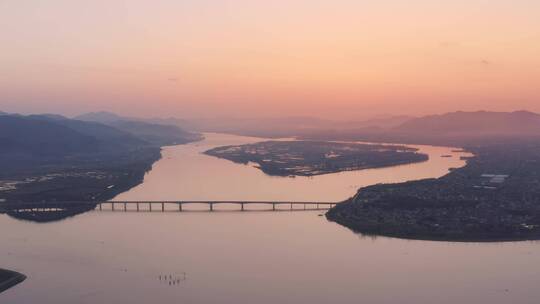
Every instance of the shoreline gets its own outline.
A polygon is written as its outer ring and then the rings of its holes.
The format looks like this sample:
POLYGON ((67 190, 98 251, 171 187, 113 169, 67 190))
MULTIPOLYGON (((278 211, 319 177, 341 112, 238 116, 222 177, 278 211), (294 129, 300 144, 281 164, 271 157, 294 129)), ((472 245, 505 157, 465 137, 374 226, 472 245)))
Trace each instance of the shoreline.
POLYGON ((538 159, 533 146, 525 145, 515 147, 521 154, 510 155, 497 145, 472 148, 461 148, 476 156, 467 160, 466 165, 438 178, 369 186, 359 189, 355 196, 337 205, 326 213, 327 220, 337 223, 355 232, 368 236, 380 236, 413 240, 456 242, 505 242, 540 241, 540 214, 534 197, 539 190, 536 179, 531 177, 538 169, 529 161, 538 159), (494 185, 483 177, 487 172, 502 174, 508 178, 494 185), (519 166, 520 170, 515 171, 516 164, 528 163, 528 166, 519 166))
POLYGON ((382 169, 394 167, 404 166, 417 164, 429 161, 428 159, 411 161, 396 162, 383 165, 374 166, 367 165, 367 166, 351 169, 339 169, 318 173, 310 174, 312 173, 304 174, 300 173, 292 174, 282 174, 274 173, 270 171, 266 170, 257 162, 249 162, 248 163, 237 161, 232 160, 225 157, 215 155, 204 152, 204 154, 221 159, 231 161, 237 164, 246 165, 250 163, 256 164, 253 167, 259 170, 265 174, 269 176, 276 177, 289 177, 293 178, 300 177, 312 177, 321 176, 340 173, 347 172, 367 170, 376 169, 382 169))
MULTIPOLYGON (((184 143, 172 145, 166 145, 135 150, 105 162, 99 162, 88 165, 66 169, 59 165, 49 172, 43 170, 37 171, 33 174, 37 176, 52 174, 73 174, 78 176, 52 179, 40 183, 34 182, 20 182, 16 188, 2 192, 0 198, 9 202, 51 202, 84 201, 100 201, 113 199, 120 194, 126 192, 142 183, 146 174, 151 171, 155 163, 163 158, 163 148, 167 147, 194 143, 205 139, 201 137, 196 140, 184 143), (94 174, 98 173, 103 175, 96 178, 92 176, 83 176, 88 171, 94 174), (65 183, 71 183, 67 187, 65 183)), ((32 173, 27 173, 16 178, 22 179, 32 177, 32 173)))
POLYGON ((402 145, 383 145, 372 143, 351 143, 327 141, 305 141, 301 140, 285 141, 270 141, 266 140, 254 143, 237 145, 223 145, 204 151, 203 154, 245 165, 253 163, 255 168, 270 176, 291 177, 310 177, 352 171, 387 168, 415 164, 428 161, 430 156, 419 151, 420 149, 402 145), (382 151, 372 148, 365 148, 371 146, 375 147, 388 146, 388 151, 382 151))
POLYGON ((361 228, 361 225, 351 220, 346 219, 340 215, 333 215, 328 212, 324 215, 328 221, 342 226, 350 230, 354 233, 369 237, 379 237, 392 238, 404 240, 415 241, 447 242, 460 243, 503 243, 540 241, 540 234, 533 236, 532 235, 520 237, 499 236, 487 237, 476 236, 466 237, 455 237, 443 236, 439 237, 422 235, 423 234, 390 233, 375 231, 368 231, 370 230, 361 228))
MULTIPOLYGON (((153 165, 162 158, 162 149, 149 154, 149 155, 130 164, 123 164, 119 167, 112 166, 102 169, 107 174, 114 178, 114 187, 107 187, 111 182, 103 182, 102 180, 90 179, 82 179, 72 184, 72 187, 64 187, 65 180, 61 179, 49 182, 45 188, 45 193, 50 189, 56 189, 55 199, 48 202, 54 205, 55 202, 78 201, 88 201, 92 196, 92 201, 100 201, 113 199, 120 194, 129 190, 143 183, 145 175, 151 170, 153 165)), ((0 212, 16 219, 42 223, 58 221, 84 213, 95 208, 74 206, 63 211, 52 213, 34 213, 0 212)), ((35 197, 42 197, 41 192, 32 192, 35 188, 30 184, 12 191, 9 195, 9 201, 14 202, 33 202, 35 197)))
POLYGON ((23 274, 14 271, 2 269, 0 269, 0 294, 9 289, 21 283, 27 279, 27 277, 23 274))

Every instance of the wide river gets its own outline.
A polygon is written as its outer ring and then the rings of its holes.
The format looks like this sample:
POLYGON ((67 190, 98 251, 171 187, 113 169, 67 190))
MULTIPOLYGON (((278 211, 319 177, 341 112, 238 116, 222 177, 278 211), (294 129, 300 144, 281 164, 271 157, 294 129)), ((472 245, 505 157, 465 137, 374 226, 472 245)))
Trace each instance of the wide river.
MULTIPOLYGON (((320 216, 323 211, 237 212, 102 212, 94 211, 57 222, 42 224, 17 220, 4 215, 0 215, 0 267, 19 271, 29 276, 27 281, 0 295, 0 304, 143 303, 255 303, 259 304, 296 303, 415 303, 538 303, 540 299, 540 242, 466 243, 415 241, 381 237, 376 238, 359 235, 320 216)), ((206 134, 206 140, 192 144, 164 148, 162 160, 156 163, 141 185, 116 197, 120 200, 222 200, 339 201, 355 194, 357 188, 376 183, 397 182, 445 175, 449 168, 462 166, 461 154, 444 147, 419 146, 420 150, 431 157, 427 162, 388 168, 339 173, 307 178, 269 177, 251 165, 242 165, 200 154, 214 146, 255 142, 263 139, 217 134, 206 134)))

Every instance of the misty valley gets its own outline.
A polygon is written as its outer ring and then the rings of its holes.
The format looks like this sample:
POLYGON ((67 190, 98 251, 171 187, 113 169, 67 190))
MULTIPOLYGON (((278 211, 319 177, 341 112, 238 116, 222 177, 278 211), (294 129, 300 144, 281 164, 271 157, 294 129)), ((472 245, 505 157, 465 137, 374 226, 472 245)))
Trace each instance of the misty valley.
MULTIPOLYGON (((157 294, 161 300, 177 299, 216 302, 217 298, 203 292, 209 283, 219 296, 234 291, 236 301, 271 303, 280 298, 272 295, 290 285, 281 275, 285 271, 294 282, 306 281, 327 286, 324 290, 302 292, 301 301, 324 303, 328 293, 340 294, 344 302, 355 302, 358 294, 352 289, 343 294, 341 288, 361 271, 374 276, 382 271, 395 274, 394 280, 386 276, 373 279, 376 284, 394 282, 409 272, 401 265, 390 261, 406 249, 417 253, 406 257, 407 263, 423 265, 433 271, 410 288, 399 291, 411 304, 428 285, 445 279, 434 270, 450 257, 465 254, 479 261, 488 256, 496 264, 506 261, 505 273, 519 270, 506 258, 517 252, 540 252, 536 242, 507 245, 500 255, 490 250, 490 242, 536 240, 540 237, 540 167, 540 141, 531 133, 510 134, 514 123, 528 121, 529 127, 540 127, 540 117, 530 113, 515 112, 504 114, 477 113, 507 127, 504 133, 485 134, 480 125, 464 129, 435 130, 423 124, 433 124, 433 118, 417 118, 366 136, 364 129, 353 136, 347 128, 331 134, 324 128, 309 135, 292 131, 282 140, 276 132, 274 139, 210 132, 202 127, 188 132, 182 124, 123 117, 107 113, 93 113, 71 118, 53 115, 0 114, 0 160, 4 169, 0 176, 0 225, 12 232, 0 251, 10 270, 0 270, 2 297, 11 303, 33 302, 37 294, 47 299, 42 303, 70 303, 72 299, 94 302, 115 298, 145 303, 157 294), (264 275, 259 282, 268 288, 265 292, 241 294, 237 287, 253 283, 250 269, 239 271, 245 263, 259 265, 266 257, 288 260, 283 269, 270 265, 260 268, 264 275), (324 271, 334 280, 331 285, 308 269, 318 270, 304 260, 305 254, 314 249, 318 251, 312 259, 331 268, 324 271), (85 273, 84 284, 78 284, 66 295, 54 293, 73 273, 85 273), (443 250, 439 242, 450 242, 449 251, 426 264, 422 257, 429 252, 443 250), (371 269, 369 262, 355 262, 360 254, 378 261, 379 268, 371 269), (105 274, 114 289, 101 285, 97 279, 105 274), (214 235, 227 245, 217 250, 214 235), (202 252, 212 263, 195 260, 202 252), (151 292, 143 294, 132 290, 133 285, 151 292), (46 234, 57 235, 49 247, 46 234), (487 244, 479 247, 466 246, 472 241, 487 244), (126 248, 112 245, 119 240, 127 243, 126 248), (153 243, 150 248, 139 242, 140 238, 153 243), (341 266, 329 261, 337 259, 347 262, 341 266), (299 231, 313 231, 313 236, 303 236, 299 231), (376 135, 379 143, 365 143, 376 135), (36 224, 43 225, 37 232, 31 228, 36 224), (32 252, 41 251, 40 258, 34 258, 32 252), (149 256, 157 258, 152 263, 145 262, 149 256), (230 263, 219 263, 218 255, 230 263), (118 285, 115 280, 125 281, 128 285, 118 285), (418 240, 410 244, 400 239, 418 240), (447 146, 432 146, 447 141, 447 146)), ((471 277, 455 288, 461 289, 487 279, 471 277)), ((477 295, 496 303, 504 303, 483 289, 477 295)), ((452 121, 456 115, 476 115, 472 113, 451 113, 436 119, 452 121)), ((366 298, 376 299, 381 296, 366 288, 361 290, 366 298)), ((506 289, 504 276, 494 282, 506 289)), ((464 299, 457 296, 448 298, 447 304, 464 299)), ((528 288, 530 281, 522 280, 519 288, 528 288)))
MULTIPOLYGON (((451 113, 436 117, 420 117, 381 129, 310 129, 310 133, 280 130, 270 138, 250 137, 251 131, 234 131, 240 135, 213 132, 201 126, 189 131, 182 121, 147 120, 100 112, 69 118, 57 115, 0 114, 0 164, 0 225, 11 232, 0 252, 9 270, 0 270, 0 296, 11 303, 27 303, 44 296, 44 303, 69 303, 76 301, 102 302, 112 298, 145 304, 153 299, 216 302, 227 293, 235 292, 234 301, 272 303, 279 300, 275 295, 289 286, 290 282, 281 278, 284 272, 295 282, 325 283, 326 289, 315 291, 306 286, 300 297, 302 302, 325 303, 327 294, 339 294, 344 302, 355 303, 359 295, 353 288, 344 293, 341 288, 362 272, 375 276, 374 284, 396 283, 409 274, 402 263, 395 263, 396 255, 405 254, 407 263, 431 269, 429 274, 409 288, 399 290, 408 303, 414 303, 418 292, 426 293, 425 287, 445 279, 435 270, 449 258, 466 254, 479 263, 488 256, 494 264, 506 263, 501 272, 523 271, 507 258, 519 252, 531 252, 524 259, 534 260, 533 252, 540 252, 537 243, 516 243, 497 253, 488 244, 540 239, 540 142, 532 130, 540 130, 540 115, 528 112, 498 113, 451 113), (255 286, 265 286, 267 291, 243 294, 238 287, 253 284, 254 273, 242 266, 246 264, 258 266, 264 275, 255 286), (304 257, 315 249, 312 262, 329 267, 325 271, 334 281, 330 285, 304 257), (53 291, 74 281, 65 279, 79 273, 86 273, 66 294, 53 291), (447 250, 439 244, 449 242, 451 250, 426 263, 423 257, 429 252, 447 250), (368 261, 357 263, 359 254, 378 261, 375 269, 368 261), (280 268, 262 261, 275 258, 285 261, 280 268), (486 118, 489 125, 504 125, 503 131, 484 128, 486 118), (466 128, 453 122, 467 120, 473 123, 466 128), (204 293, 209 283, 217 294, 204 293), (487 244, 479 247, 469 247, 466 243, 487 244), (382 272, 394 275, 376 278, 382 272), (312 231, 313 235, 303 235, 300 231, 312 231), (444 131, 433 128, 445 124, 444 131), (32 225, 42 225, 37 233, 32 225), (518 126, 528 125, 526 133, 518 126), (403 249, 415 252, 410 257, 403 249), (46 234, 55 234, 54 242, 46 234), (126 246, 114 245, 121 240, 126 246), (202 254, 206 261, 196 259, 202 254)), ((486 277, 472 277, 455 287, 460 290, 485 281, 486 277)), ((484 289, 479 289, 476 295, 495 303, 504 303, 484 289)), ((364 298, 375 299, 381 295, 366 287, 361 290, 364 298)), ((494 282, 506 291, 508 282, 501 276, 494 282)), ((528 288, 531 281, 523 279, 518 288, 528 288)), ((442 303, 461 301, 463 297, 455 296, 442 303)), ((445 269, 447 274, 458 269, 445 269)), ((467 260, 459 263, 467 268, 467 260)), ((431 299, 437 295, 426 292, 431 299)))

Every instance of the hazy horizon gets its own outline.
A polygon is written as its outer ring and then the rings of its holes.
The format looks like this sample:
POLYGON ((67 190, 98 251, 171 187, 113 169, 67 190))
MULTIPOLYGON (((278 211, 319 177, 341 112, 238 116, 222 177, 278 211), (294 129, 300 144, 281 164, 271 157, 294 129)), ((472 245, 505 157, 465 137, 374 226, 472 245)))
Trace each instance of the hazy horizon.
POLYGON ((0 0, 0 229, 5 232, 0 253, 0 303, 21 304, 123 303, 318 304, 337 303, 424 304, 428 303, 533 304, 539 300, 540 258, 540 0, 7 0, 0 0))
POLYGON ((129 1, 8 1, 0 2, 0 40, 3 46, 0 62, 0 107, 2 111, 25 113, 57 113, 70 116, 93 111, 110 111, 130 116, 195 118, 224 116, 243 117, 311 116, 329 119, 362 119, 380 115, 426 115, 461 110, 511 111, 525 109, 540 113, 540 33, 539 2, 530 0, 508 1, 470 1, 434 2, 425 0, 368 2, 364 1, 242 1, 129 1))
POLYGON ((236 120, 241 121, 274 120, 278 121, 280 120, 303 119, 317 121, 317 120, 329 122, 344 123, 351 122, 368 122, 368 121, 397 119, 403 117, 403 119, 410 119, 427 117, 432 116, 442 116, 446 114, 457 113, 461 112, 468 113, 480 113, 482 112, 499 113, 528 112, 540 115, 540 113, 526 109, 519 109, 507 111, 493 111, 481 109, 468 111, 464 111, 459 109, 442 112, 421 114, 378 114, 356 117, 330 117, 310 115, 270 115, 240 116, 225 114, 218 114, 214 115, 185 117, 172 115, 128 115, 127 113, 102 110, 83 112, 73 114, 60 112, 51 112, 53 111, 43 112, 30 111, 24 112, 15 112, 0 108, 0 112, 17 115, 60 115, 67 118, 76 119, 80 116, 91 114, 99 114, 103 113, 116 115, 125 119, 137 119, 150 120, 154 119, 159 120, 175 119, 189 121, 217 121, 221 119, 232 122, 236 120))

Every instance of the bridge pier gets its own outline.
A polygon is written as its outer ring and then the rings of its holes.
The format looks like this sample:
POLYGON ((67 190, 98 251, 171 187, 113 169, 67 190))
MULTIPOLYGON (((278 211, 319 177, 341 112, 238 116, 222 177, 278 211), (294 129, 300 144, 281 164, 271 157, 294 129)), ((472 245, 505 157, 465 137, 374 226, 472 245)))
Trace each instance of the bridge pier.
MULTIPOLYGON (((87 202, 78 202, 66 205, 66 209, 87 206, 92 208, 96 211, 122 211, 126 212, 131 210, 139 212, 142 211, 153 212, 153 205, 157 205, 159 211, 159 204, 161 204, 161 211, 166 212, 165 204, 178 204, 178 211, 183 211, 183 204, 206 204, 210 207, 208 211, 214 211, 214 204, 234 204, 239 205, 241 211, 246 211, 250 210, 250 204, 257 205, 266 205, 272 211, 286 210, 286 205, 289 205, 289 210, 293 211, 298 210, 327 210, 334 207, 340 203, 322 202, 312 202, 306 201, 302 202, 258 201, 103 201, 99 202, 93 201, 87 202), (148 204, 148 209, 145 209, 145 204, 148 204), (127 207, 131 206, 132 210, 127 207), (107 209, 109 205, 111 209, 107 209), (116 206, 120 203, 120 207, 116 206)), ((42 205, 37 203, 22 203, 10 204, 4 202, 0 204, 0 210, 6 210, 10 212, 51 212, 64 210, 64 206, 59 203, 42 203, 42 205)))

